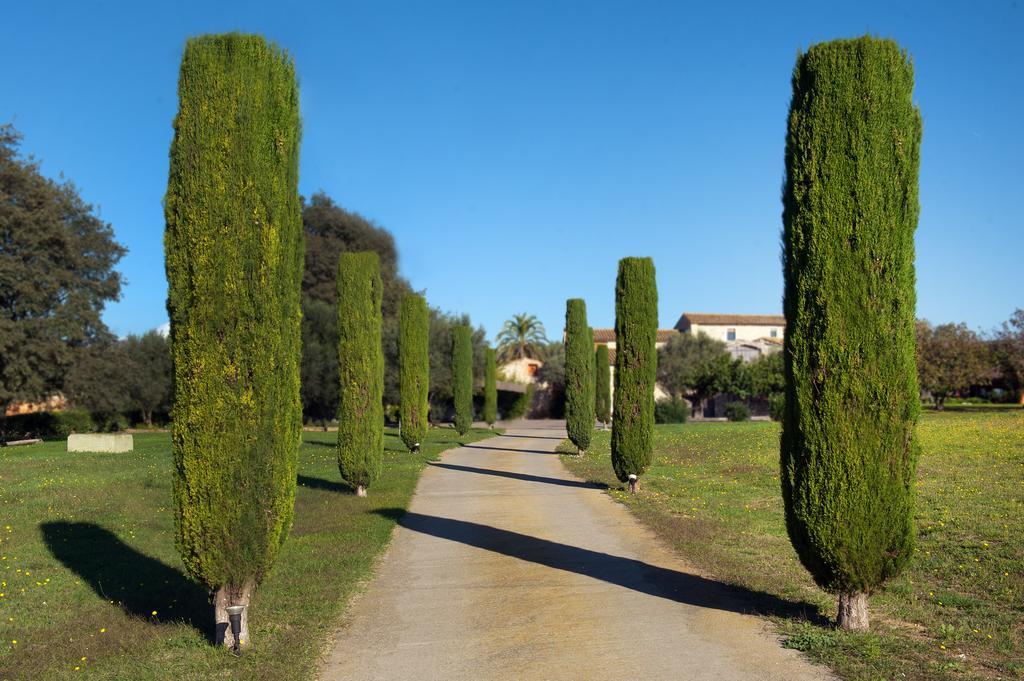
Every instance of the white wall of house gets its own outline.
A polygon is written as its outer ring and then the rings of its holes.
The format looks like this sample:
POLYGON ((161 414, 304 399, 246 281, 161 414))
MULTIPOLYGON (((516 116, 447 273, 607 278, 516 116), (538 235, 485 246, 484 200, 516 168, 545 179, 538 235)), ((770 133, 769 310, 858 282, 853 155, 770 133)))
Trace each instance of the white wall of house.
POLYGON ((536 381, 536 372, 544 363, 536 359, 520 358, 502 365, 498 369, 498 374, 507 380, 519 383, 531 383, 536 381))
POLYGON ((738 341, 751 341, 766 337, 772 337, 783 338, 784 328, 781 324, 777 326, 759 325, 734 325, 700 324, 695 323, 691 325, 690 332, 694 334, 703 333, 711 338, 725 342, 733 340, 738 341), (730 331, 734 332, 734 337, 730 338, 730 331))

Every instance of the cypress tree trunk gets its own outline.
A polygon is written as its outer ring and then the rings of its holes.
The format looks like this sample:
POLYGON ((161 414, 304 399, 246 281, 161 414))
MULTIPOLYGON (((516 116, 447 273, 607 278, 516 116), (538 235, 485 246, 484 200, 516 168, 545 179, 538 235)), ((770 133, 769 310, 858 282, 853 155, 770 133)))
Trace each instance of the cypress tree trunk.
POLYGON ((292 59, 258 36, 231 34, 194 38, 187 43, 182 60, 165 208, 165 251, 175 388, 172 434, 177 545, 187 572, 213 594, 218 644, 235 644, 222 616, 226 605, 246 605, 252 592, 271 565, 291 526, 301 425, 299 388, 300 316, 299 300, 303 265, 302 225, 297 187, 300 132, 298 92, 292 59))
POLYGON ((472 426, 473 417, 472 330, 468 325, 458 325, 453 330, 453 388, 455 412, 455 428, 460 435, 465 435, 472 426))
POLYGON ((781 481, 789 536, 804 566, 820 586, 839 595, 839 626, 851 629, 868 629, 867 594, 903 568, 914 552, 913 497, 917 450, 914 433, 920 407, 915 358, 914 234, 918 217, 918 177, 921 118, 912 101, 913 73, 909 58, 893 41, 864 38, 817 44, 797 58, 788 128, 784 200, 785 348, 786 401, 781 442, 781 481))
POLYGON ((483 419, 492 429, 497 419, 496 352, 494 348, 487 348, 486 354, 485 371, 484 398, 483 419))
POLYGON ((595 411, 597 420, 606 425, 611 419, 611 379, 608 347, 602 344, 597 347, 595 353, 595 411))
POLYGON ((630 491, 635 492, 639 484, 639 478, 650 464, 652 456, 654 417, 654 391, 656 376, 657 293, 654 264, 651 258, 625 258, 620 260, 616 288, 616 355, 613 423, 611 441, 613 467, 619 481, 630 482, 630 491))
POLYGON ((578 449, 578 455, 583 455, 590 444, 594 423, 594 383, 593 342, 591 330, 587 323, 585 301, 581 299, 571 299, 567 301, 566 312, 565 381, 565 404, 566 426, 568 437, 578 449))
POLYGON ((406 294, 402 300, 400 310, 400 333, 399 344, 400 366, 400 420, 402 441, 412 451, 418 451, 426 435, 429 410, 428 398, 429 386, 429 313, 425 298, 417 294, 406 294))
POLYGON ((340 385, 338 443, 338 460, 341 477, 356 490, 357 496, 365 496, 367 488, 380 476, 383 453, 383 394, 384 366, 381 336, 382 318, 382 285, 378 253, 371 252, 344 252, 340 255, 337 279, 338 321, 339 335, 338 350, 340 385))

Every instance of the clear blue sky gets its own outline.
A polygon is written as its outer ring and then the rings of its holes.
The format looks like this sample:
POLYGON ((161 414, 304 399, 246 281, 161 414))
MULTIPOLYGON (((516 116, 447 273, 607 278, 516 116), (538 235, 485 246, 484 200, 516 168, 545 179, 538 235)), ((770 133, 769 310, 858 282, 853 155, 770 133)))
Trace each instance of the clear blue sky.
POLYGON ((205 2, 19 2, 6 7, 0 33, 0 60, 6 65, 0 98, 0 121, 13 121, 25 136, 23 149, 42 159, 45 173, 70 177, 130 250, 120 267, 128 280, 121 301, 108 307, 104 319, 119 334, 144 331, 166 321, 162 206, 180 55, 187 36, 236 29, 264 34, 293 53, 300 76, 304 126, 300 189, 306 196, 319 189, 389 229, 396 235, 404 275, 442 309, 467 312, 492 335, 510 314, 525 310, 539 315, 553 338, 561 335, 566 297, 584 297, 594 326, 612 326, 615 264, 622 255, 652 255, 658 268, 661 326, 672 326, 682 311, 779 312, 781 292, 779 245, 784 138, 792 66, 798 50, 818 41, 867 33, 896 39, 913 54, 917 77, 915 96, 924 116, 918 261, 919 316, 990 329, 1024 304, 1020 283, 1024 236, 1024 7, 1022 2, 701 3, 665 2, 205 2))

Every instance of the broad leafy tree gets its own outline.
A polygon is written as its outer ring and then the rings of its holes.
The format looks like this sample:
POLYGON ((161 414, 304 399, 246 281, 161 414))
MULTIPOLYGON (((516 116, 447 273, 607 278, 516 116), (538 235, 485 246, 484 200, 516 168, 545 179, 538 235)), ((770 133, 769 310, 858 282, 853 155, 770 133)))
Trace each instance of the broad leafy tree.
POLYGON ((705 334, 680 333, 672 336, 665 346, 658 350, 658 382, 671 396, 690 399, 695 414, 701 412, 704 402, 718 393, 728 392, 733 383, 735 370, 734 363, 723 342, 711 338, 705 334))
POLYGON ((333 419, 337 413, 338 368, 334 358, 337 343, 336 306, 336 277, 338 260, 341 253, 371 251, 377 253, 381 261, 382 295, 382 347, 385 359, 384 401, 389 404, 400 404, 399 349, 399 308, 401 299, 412 289, 399 272, 399 257, 394 238, 387 230, 357 213, 346 210, 323 192, 317 192, 303 205, 303 221, 306 243, 305 269, 303 279, 303 408, 307 420, 321 422, 333 419), (330 348, 326 354, 321 353, 322 348, 330 348))
MULTIPOLYGON (((229 605, 248 605, 254 589, 270 568, 291 526, 302 421, 300 394, 301 291, 303 256, 301 208, 297 187, 300 127, 298 90, 292 58, 257 35, 225 34, 194 38, 186 44, 181 66, 165 211, 165 249, 175 386, 172 442, 177 543, 186 571, 214 594, 217 640, 227 646, 234 644, 226 609, 229 605)), ((250 644, 246 607, 239 644, 250 644)))
POLYGON ((916 328, 917 338, 917 360, 919 381, 922 388, 932 395, 937 409, 942 410, 947 398, 970 387, 989 383, 994 369, 994 359, 989 347, 978 334, 969 329, 964 323, 933 326, 926 321, 919 321, 916 328))
POLYGON ((1007 387, 1016 391, 1021 404, 1024 404, 1024 309, 1017 309, 1011 317, 996 333, 994 345, 994 352, 997 365, 1003 375, 1007 387))
POLYGON ((64 377, 75 362, 78 349, 113 340, 100 317, 106 302, 118 299, 121 285, 120 274, 113 269, 126 250, 115 241, 111 225, 100 220, 71 183, 58 183, 42 175, 35 160, 19 156, 20 134, 9 124, 0 126, 0 416, 11 401, 42 399, 64 389, 64 377))
POLYGON ((906 566, 914 551, 913 499, 917 449, 914 432, 920 409, 915 354, 915 300, 914 237, 918 219, 918 176, 922 118, 912 101, 913 71, 909 56, 892 41, 867 37, 816 44, 798 56, 793 75, 785 160, 783 245, 786 397, 781 442, 781 480, 788 534, 802 563, 821 587, 839 595, 838 624, 845 629, 868 629, 867 595, 906 566))

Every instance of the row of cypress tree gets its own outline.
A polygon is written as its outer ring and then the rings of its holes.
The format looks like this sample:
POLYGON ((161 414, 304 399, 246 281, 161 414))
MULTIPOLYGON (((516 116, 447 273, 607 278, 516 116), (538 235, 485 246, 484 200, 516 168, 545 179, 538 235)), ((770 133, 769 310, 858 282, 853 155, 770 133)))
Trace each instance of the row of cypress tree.
MULTIPOLYGON (((300 130, 298 89, 293 61, 286 53, 258 36, 232 33, 188 40, 182 60, 165 208, 165 248, 175 387, 172 440, 177 545, 189 575, 211 591, 218 644, 249 646, 248 608, 243 609, 238 640, 229 625, 229 606, 247 606, 257 585, 272 565, 292 523, 302 419, 300 396, 300 300, 304 249, 298 181, 300 130)), ((374 252, 344 252, 338 261, 336 277, 340 408, 337 451, 340 474, 362 497, 381 473, 384 363, 381 342, 383 292, 379 256, 374 252)), ((403 441, 413 452, 419 448, 427 431, 429 375, 429 314, 424 297, 407 293, 400 307, 401 424, 403 441)), ((458 328, 453 349, 456 383, 457 428, 463 435, 472 423, 472 351, 470 327, 458 328)), ((492 424, 496 416, 496 381, 493 354, 489 352, 484 416, 492 424)))
MULTIPOLYGON (((901 571, 914 552, 913 508, 917 453, 915 428, 920 408, 916 366, 914 238, 919 213, 918 180, 922 126, 920 113, 913 103, 913 68, 909 56, 893 41, 866 37, 818 44, 799 55, 793 74, 785 163, 783 251, 786 397, 780 448, 781 485, 788 533, 800 560, 821 587, 838 595, 838 626, 862 631, 868 628, 867 594, 901 571)), ((617 477, 632 488, 651 460, 656 352, 657 298, 653 263, 645 257, 620 260, 616 289, 616 346, 612 463, 617 477)), ((588 445, 591 420, 589 386, 580 373, 579 352, 587 332, 583 301, 568 301, 566 326, 567 431, 581 452, 588 445)), ((608 365, 606 348, 597 348, 596 371, 608 365)), ((599 391, 597 402, 599 416, 604 403, 599 391)), ((598 391, 608 383, 597 378, 598 391)))
MULTIPOLYGON (((788 532, 801 560, 821 587, 839 593, 839 623, 846 628, 867 628, 866 594, 904 567, 913 550, 913 484, 917 452, 914 429, 919 409, 915 367, 913 238, 919 209, 917 191, 921 118, 912 102, 913 72, 909 58, 894 42, 865 38, 816 45, 799 56, 794 74, 786 152, 784 231, 786 401, 781 448, 782 487, 788 532)), ((297 83, 291 57, 257 36, 232 34, 191 39, 183 55, 165 208, 165 244, 176 393, 172 439, 177 546, 188 573, 212 592, 218 641, 236 643, 228 625, 228 605, 246 605, 291 528, 301 419, 299 396, 300 294, 303 244, 297 183, 300 131, 297 83)), ((382 373, 379 263, 369 254, 348 254, 339 261, 338 279, 342 410, 353 415, 339 430, 339 466, 345 479, 364 489, 379 471, 382 373)), ((616 346, 612 463, 617 476, 632 487, 651 462, 658 303, 653 262, 648 258, 624 258, 616 282, 616 346)), ((587 448, 599 397, 594 394, 600 362, 591 363, 592 341, 582 301, 569 301, 567 311, 574 397, 570 429, 579 450, 587 448)), ((457 329, 454 346, 456 426, 462 435, 472 423, 472 352, 469 328, 457 329)), ((415 447, 425 413, 422 382, 414 379, 408 408, 410 447, 415 447)), ((409 362, 423 358, 413 326, 419 303, 410 303, 409 362)), ((484 412, 491 418, 492 364, 488 356, 484 412)), ((245 612, 238 644, 250 642, 245 612)))

